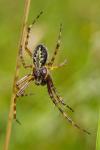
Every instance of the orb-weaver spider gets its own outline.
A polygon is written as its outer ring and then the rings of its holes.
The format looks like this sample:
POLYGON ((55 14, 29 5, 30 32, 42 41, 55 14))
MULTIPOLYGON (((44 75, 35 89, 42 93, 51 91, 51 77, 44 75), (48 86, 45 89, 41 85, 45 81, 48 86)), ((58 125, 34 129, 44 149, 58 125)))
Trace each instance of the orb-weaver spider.
POLYGON ((54 86, 52 79, 50 75, 50 70, 52 70, 61 67, 65 65, 66 61, 65 61, 59 65, 58 66, 54 66, 53 64, 55 60, 55 56, 56 56, 60 46, 61 36, 62 25, 60 25, 60 29, 58 38, 57 43, 55 48, 54 53, 48 64, 47 62, 46 64, 48 55, 47 48, 42 44, 38 44, 33 53, 29 50, 28 46, 28 42, 30 33, 31 30, 33 25, 35 24, 37 20, 43 12, 39 12, 41 13, 35 18, 33 22, 27 29, 27 34, 24 47, 33 60, 33 64, 31 65, 26 65, 25 61, 24 60, 22 49, 23 49, 21 44, 20 51, 20 59, 24 68, 30 68, 32 69, 32 73, 29 74, 20 79, 16 84, 16 88, 17 92, 16 93, 16 97, 14 101, 14 108, 13 106, 14 112, 14 120, 15 118, 17 122, 19 122, 16 118, 16 98, 25 95, 25 89, 27 88, 31 81, 35 81, 35 84, 38 85, 43 85, 41 86, 47 85, 48 93, 52 101, 58 109, 62 114, 68 121, 70 123, 75 127, 79 129, 88 134, 90 134, 89 132, 84 129, 83 129, 72 120, 65 111, 64 112, 63 106, 65 106, 72 111, 74 110, 69 106, 65 104, 62 98, 58 94, 55 87, 54 86))

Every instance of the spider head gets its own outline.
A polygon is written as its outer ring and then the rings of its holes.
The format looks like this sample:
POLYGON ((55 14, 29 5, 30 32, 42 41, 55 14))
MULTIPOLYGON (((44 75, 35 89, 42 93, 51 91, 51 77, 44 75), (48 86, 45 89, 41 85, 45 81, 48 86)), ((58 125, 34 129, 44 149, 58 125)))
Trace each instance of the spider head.
POLYGON ((33 72, 35 80, 35 84, 38 85, 45 85, 46 83, 47 69, 46 67, 42 67, 37 69, 36 70, 35 68, 33 72))

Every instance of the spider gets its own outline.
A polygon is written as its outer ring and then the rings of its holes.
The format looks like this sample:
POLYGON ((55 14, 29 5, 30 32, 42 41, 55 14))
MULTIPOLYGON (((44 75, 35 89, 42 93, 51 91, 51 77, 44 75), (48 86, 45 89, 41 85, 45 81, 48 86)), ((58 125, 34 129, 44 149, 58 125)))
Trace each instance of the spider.
POLYGON ((27 97, 27 94, 25 94, 25 89, 29 86, 30 82, 34 81, 37 86, 41 85, 42 86, 47 86, 48 93, 52 101, 58 109, 70 124, 75 127, 79 129, 88 134, 90 134, 89 132, 82 128, 78 125, 70 118, 66 112, 63 107, 67 107, 69 109, 73 112, 73 109, 68 105, 66 105, 61 96, 59 96, 53 83, 50 73, 50 71, 63 66, 66 64, 66 61, 65 61, 59 65, 54 66, 53 63, 54 65, 55 58, 58 52, 60 46, 61 38, 62 24, 60 25, 60 29, 57 42, 56 45, 53 55, 50 61, 47 64, 48 52, 48 51, 46 47, 42 44, 37 45, 33 52, 33 54, 28 47, 28 43, 30 35, 31 30, 33 26, 36 22, 43 12, 41 11, 39 15, 35 18, 33 22, 27 29, 27 33, 25 41, 24 48, 30 56, 33 61, 33 64, 31 65, 26 65, 23 55, 23 48, 21 44, 20 49, 20 59, 22 64, 25 69, 27 68, 31 68, 32 70, 32 72, 31 73, 26 75, 19 80, 17 81, 16 86, 16 97, 14 101, 14 105, 13 109, 14 113, 14 119, 19 123, 21 123, 17 120, 16 115, 16 101, 17 97, 24 96, 26 95, 27 97))

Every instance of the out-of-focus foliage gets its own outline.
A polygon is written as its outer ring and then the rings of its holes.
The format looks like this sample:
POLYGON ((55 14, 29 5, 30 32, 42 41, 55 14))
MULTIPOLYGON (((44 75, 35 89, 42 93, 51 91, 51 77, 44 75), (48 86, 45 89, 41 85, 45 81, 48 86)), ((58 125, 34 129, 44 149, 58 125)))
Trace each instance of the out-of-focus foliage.
POLYGON ((97 135, 96 146, 96 150, 99 150, 100 148, 100 122, 99 124, 100 120, 100 112, 99 112, 98 125, 97 135))
MULTIPOLYGON (((73 1, 73 0, 41 0, 33 1, 31 3, 31 7, 29 19, 29 25, 35 16, 43 9, 44 13, 36 24, 33 29, 33 37, 31 41, 31 44, 35 45, 39 43, 44 43, 48 47, 49 59, 54 49, 59 31, 59 26, 61 22, 63 25, 62 38, 62 42, 60 50, 56 60, 57 65, 65 59, 67 59, 68 64, 64 67, 59 69, 52 72, 52 77, 56 87, 61 95, 64 99, 75 111, 74 113, 69 113, 72 117, 78 123, 83 127, 91 132, 91 136, 89 136, 72 127, 62 116, 55 107, 49 97, 47 92, 46 87, 36 87, 33 82, 27 90, 27 92, 32 92, 35 94, 31 97, 20 98, 17 103, 17 115, 19 120, 21 121, 22 125, 20 126, 15 122, 13 120, 13 126, 12 130, 10 146, 10 150, 41 150, 39 149, 48 150, 93 150, 95 149, 96 137, 97 126, 98 108, 100 96, 100 50, 100 1, 86 0, 82 1, 78 0, 73 1)), ((0 0, 0 148, 1 150, 4 142, 5 135, 11 95, 15 64, 19 38, 20 37, 21 25, 23 13, 24 4, 24 0, 20 1, 8 0, 0 0)), ((21 72, 20 77, 24 76, 30 70, 26 71, 21 67, 21 72)), ((30 47, 33 45, 29 45, 30 47)))

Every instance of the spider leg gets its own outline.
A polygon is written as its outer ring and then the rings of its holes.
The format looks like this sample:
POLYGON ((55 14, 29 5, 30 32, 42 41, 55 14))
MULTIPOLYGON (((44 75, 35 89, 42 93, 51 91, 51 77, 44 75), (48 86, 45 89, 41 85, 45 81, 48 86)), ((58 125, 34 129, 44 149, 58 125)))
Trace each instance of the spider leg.
POLYGON ((23 77, 18 81, 17 80, 16 86, 18 87, 23 83, 28 80, 29 76, 31 77, 33 75, 29 74, 23 77))
POLYGON ((47 65, 47 68, 51 70, 57 69, 62 67, 66 65, 67 61, 65 60, 63 60, 65 61, 60 64, 55 66, 54 65, 52 66, 47 65))
POLYGON ((52 57, 49 63, 47 64, 50 66, 52 66, 54 62, 54 61, 59 49, 61 41, 61 34, 62 28, 62 24, 60 24, 60 29, 58 38, 56 46, 52 57))
POLYGON ((55 105, 56 107, 57 105, 57 107, 62 114, 65 118, 65 120, 66 118, 68 122, 73 126, 84 132, 88 134, 91 134, 89 132, 82 128, 73 121, 64 110, 60 107, 58 102, 57 101, 57 100, 54 95, 52 90, 52 86, 50 85, 52 85, 50 77, 48 77, 47 82, 47 86, 48 92, 50 96, 50 97, 55 105))
POLYGON ((56 97, 58 102, 59 103, 60 103, 64 106, 65 106, 70 110, 73 112, 75 111, 70 107, 70 106, 66 104, 61 96, 59 96, 53 83, 51 77, 49 77, 51 87, 52 91, 56 97))
MULTIPOLYGON (((29 54, 30 57, 32 57, 32 53, 28 47, 29 40, 30 34, 32 27, 36 22, 40 16, 43 12, 41 11, 39 15, 36 17, 31 25, 30 24, 28 28, 27 28, 25 42, 24 47, 25 51, 29 54)), ((20 49, 20 58, 24 68, 31 68, 34 66, 32 65, 26 65, 25 61, 23 57, 23 47, 21 44, 20 49)))
POLYGON ((42 14, 43 12, 42 10, 38 16, 37 14, 37 16, 33 21, 31 25, 29 25, 29 27, 27 29, 27 33, 25 43, 25 49, 30 56, 32 57, 32 52, 29 50, 28 45, 30 34, 31 30, 33 26, 42 14))
POLYGON ((53 85, 51 86, 52 90, 56 96, 59 103, 60 103, 64 106, 65 106, 70 110, 73 112, 75 111, 70 107, 70 106, 65 103, 62 97, 58 95, 56 90, 54 86, 53 85))
POLYGON ((29 81, 25 83, 19 90, 16 95, 18 97, 22 95, 23 95, 24 91, 28 86, 29 85, 29 81))
POLYGON ((19 93, 18 91, 14 100, 13 113, 13 118, 20 124, 19 120, 16 118, 16 106, 17 98, 23 94, 25 89, 28 85, 30 83, 25 84, 19 91, 19 93))
POLYGON ((27 75, 21 79, 17 82, 17 88, 18 90, 16 94, 17 96, 18 97, 22 95, 24 91, 27 87, 29 85, 30 81, 34 80, 34 77, 30 74, 27 75))
POLYGON ((16 117, 16 107, 17 95, 14 99, 13 112, 13 117, 16 121, 17 123, 21 125, 21 123, 16 117))
POLYGON ((20 96, 22 97, 26 96, 24 97, 28 96, 31 96, 35 94, 33 93, 24 93, 20 96))
POLYGON ((32 65, 26 65, 23 55, 23 49, 21 44, 20 46, 20 54, 19 52, 20 59, 22 64, 25 69, 28 68, 32 68, 34 66, 32 65))
MULTIPOLYGON (((20 87, 22 87, 23 83, 24 85, 26 81, 27 82, 32 76, 33 75, 29 74, 25 76, 20 79, 16 84, 16 87, 19 91, 20 87)), ((23 93, 24 94, 20 95, 22 97, 27 96, 31 96, 35 94, 33 93, 23 93)))
MULTIPOLYGON (((27 80, 25 80, 25 83, 23 82, 23 84, 22 85, 20 85, 20 87, 19 86, 18 87, 16 87, 18 91, 16 92, 16 96, 14 100, 14 105, 13 105, 13 117, 20 124, 20 122, 18 121, 18 119, 16 118, 16 102, 17 102, 17 98, 21 96, 24 95, 25 90, 28 86, 32 80, 35 80, 33 79, 33 76, 29 76, 29 78, 27 78, 27 80)), ((22 78, 23 79, 23 78, 22 78)), ((20 81, 21 81, 21 80, 20 81)), ((23 81, 23 80, 22 81, 23 81)))

